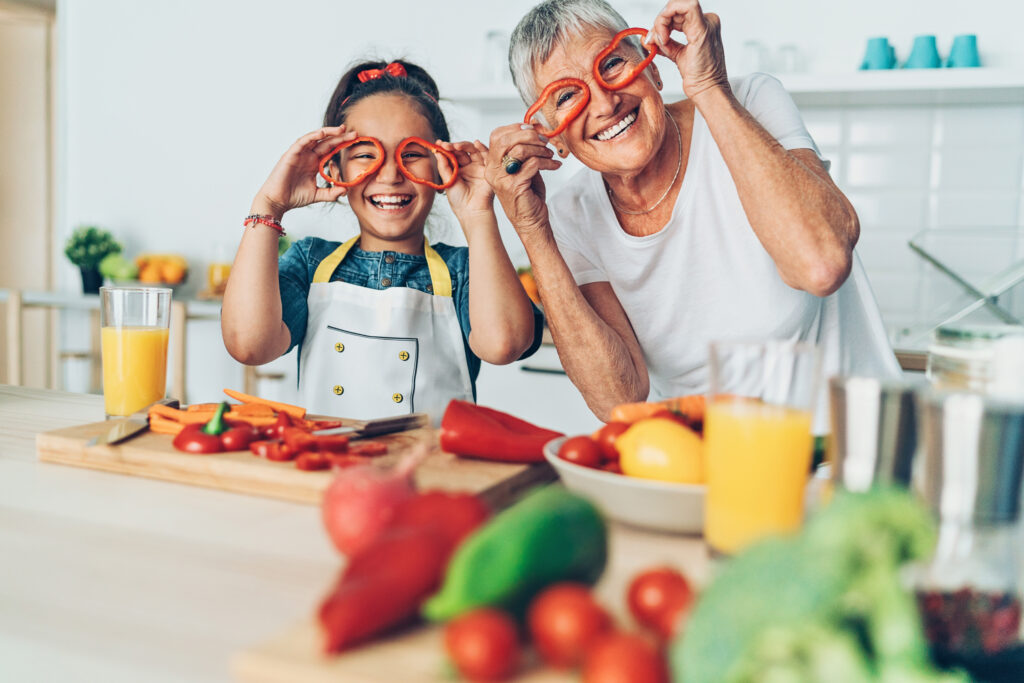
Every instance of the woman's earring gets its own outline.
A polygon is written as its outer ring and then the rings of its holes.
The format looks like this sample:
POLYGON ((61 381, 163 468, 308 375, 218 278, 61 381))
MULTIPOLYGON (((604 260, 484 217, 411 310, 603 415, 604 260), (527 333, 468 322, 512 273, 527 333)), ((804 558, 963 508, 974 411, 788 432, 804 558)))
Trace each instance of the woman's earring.
POLYGON ((659 89, 660 88, 662 87, 662 83, 659 79, 656 83, 656 85, 659 89))
POLYGON ((558 148, 558 154, 564 156, 566 152, 565 151, 563 148, 558 148))

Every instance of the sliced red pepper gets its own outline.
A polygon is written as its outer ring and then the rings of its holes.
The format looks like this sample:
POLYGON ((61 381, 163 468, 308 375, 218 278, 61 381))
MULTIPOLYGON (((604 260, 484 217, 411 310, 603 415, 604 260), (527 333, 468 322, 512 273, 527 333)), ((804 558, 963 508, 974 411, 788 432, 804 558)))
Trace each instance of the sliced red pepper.
POLYGON ((297 421, 293 420, 296 424, 296 426, 300 426, 310 431, 314 431, 337 428, 342 426, 342 421, 338 420, 303 420, 301 424, 297 421))
POLYGON ((649 66, 658 52, 658 46, 653 44, 644 46, 648 51, 647 57, 627 75, 613 83, 606 82, 601 73, 601 63, 609 54, 613 52, 624 38, 633 35, 646 35, 648 31, 642 28, 628 28, 616 34, 609 45, 600 52, 595 59, 593 66, 593 74, 596 82, 604 89, 610 91, 615 91, 628 86, 649 66))
POLYGON ((350 443, 348 447, 348 453, 354 455, 368 457, 374 457, 383 455, 387 453, 388 449, 387 445, 381 442, 367 441, 362 441, 355 443, 350 443))
POLYGON ((555 81, 546 86, 537 99, 528 109, 524 118, 524 123, 536 126, 541 125, 533 123, 532 119, 548 100, 553 92, 566 87, 574 86, 580 89, 581 95, 576 105, 565 116, 555 128, 551 130, 537 128, 538 133, 549 138, 554 137, 562 133, 575 118, 579 115, 589 102, 590 98, 590 89, 584 81, 574 78, 564 78, 555 81))
POLYGON ((325 454, 330 460, 333 467, 343 468, 358 465, 363 465, 371 462, 370 458, 362 456, 338 453, 329 452, 325 454))
POLYGON ((412 182, 429 186, 436 190, 444 190, 452 186, 457 180, 459 165, 457 159, 453 153, 437 145, 415 136, 411 136, 401 141, 395 151, 395 159, 401 173, 412 182), (414 143, 419 144, 434 152, 439 153, 446 157, 452 166, 453 170, 452 174, 448 181, 442 184, 435 183, 430 180, 421 178, 415 175, 406 167, 402 158, 402 153, 407 146, 414 143))
POLYGON ((345 453, 349 450, 349 437, 345 435, 312 435, 317 449, 322 452, 345 453))
POLYGON ((317 438, 304 429, 299 427, 288 427, 281 430, 281 437, 288 446, 297 452, 312 450, 317 450, 317 438))
POLYGON ((187 424, 175 437, 172 444, 176 449, 186 452, 198 454, 210 454, 224 451, 220 434, 208 434, 203 431, 204 423, 187 424))
POLYGON ((329 454, 310 451, 305 451, 298 454, 295 460, 295 464, 298 469, 306 471, 323 470, 330 469, 333 463, 329 454))
POLYGON ((264 434, 270 439, 282 439, 285 430, 295 426, 292 417, 287 413, 282 411, 278 413, 276 421, 265 429, 264 434))
POLYGON ((543 461, 543 445, 563 434, 542 428, 502 412, 454 399, 448 404, 441 423, 440 443, 442 450, 461 456, 467 456, 506 462, 529 463, 543 461))
POLYGON ((367 136, 361 136, 352 140, 346 141, 338 145, 327 154, 322 157, 319 162, 319 173, 329 184, 349 188, 359 184, 370 175, 378 171, 384 163, 385 153, 381 142, 375 138, 367 136), (377 150, 378 156, 371 166, 350 181, 344 181, 333 178, 326 170, 327 163, 340 151, 357 143, 371 142, 377 150))
POLYGON ((296 456, 298 452, 281 442, 272 440, 265 440, 261 441, 256 441, 250 444, 249 449, 253 454, 270 460, 279 462, 293 460, 296 456))

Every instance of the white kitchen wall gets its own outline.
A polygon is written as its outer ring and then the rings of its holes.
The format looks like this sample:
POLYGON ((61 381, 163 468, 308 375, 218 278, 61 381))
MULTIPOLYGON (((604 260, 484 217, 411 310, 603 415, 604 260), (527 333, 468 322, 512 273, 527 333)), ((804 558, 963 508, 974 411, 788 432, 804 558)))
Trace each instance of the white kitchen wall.
MULTIPOLYGON (((534 0, 504 2, 395 0, 383 3, 318 0, 180 0, 171 4, 125 0, 58 0, 58 246, 78 223, 93 222, 115 231, 131 254, 144 250, 184 253, 195 268, 184 295, 200 287, 206 264, 219 249, 232 252, 252 197, 281 153, 298 136, 318 126, 323 109, 340 73, 357 57, 401 55, 422 64, 437 78, 443 95, 493 87, 493 69, 484 60, 487 31, 509 31, 534 0)), ((863 223, 862 254, 891 327, 911 324, 933 293, 922 291, 923 265, 904 247, 907 238, 926 226, 1020 225, 1022 213, 1022 105, 803 108, 810 128, 834 163, 833 174, 857 205, 863 223)), ((808 0, 768 3, 745 0, 708 1, 704 9, 720 13, 731 66, 748 40, 757 39, 773 53, 784 44, 796 44, 809 70, 821 73, 853 71, 868 36, 888 35, 902 57, 917 33, 935 33, 944 51, 955 33, 976 32, 986 65, 1024 69, 1024 50, 1016 35, 1024 20, 1024 4, 990 0, 965 5, 954 1, 868 0, 858 3, 825 3, 808 0)), ((216 323, 195 323, 189 335, 189 383, 192 396, 210 397, 241 375, 224 352, 216 323)), ((344 210, 312 208, 291 213, 284 222, 293 236, 315 233, 342 236, 354 229, 344 210)), ((522 110, 485 112, 449 103, 450 125, 455 137, 485 139, 493 126, 518 118, 522 110)), ((648 26, 661 2, 616 2, 630 22, 648 26)), ((77 289, 77 274, 56 251, 53 257, 61 288, 77 289)), ((441 210, 434 234, 461 239, 441 210)), ((513 235, 505 238, 516 263, 525 261, 513 235)), ((567 168, 549 179, 555 187, 572 171, 567 168)))

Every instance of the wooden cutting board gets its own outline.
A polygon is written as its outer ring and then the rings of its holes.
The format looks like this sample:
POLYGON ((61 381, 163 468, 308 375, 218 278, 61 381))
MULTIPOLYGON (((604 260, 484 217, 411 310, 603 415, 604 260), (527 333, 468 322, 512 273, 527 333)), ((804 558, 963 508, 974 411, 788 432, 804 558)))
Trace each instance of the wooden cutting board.
MULTIPOLYGON (((36 440, 37 453, 42 461, 95 469, 317 505, 334 475, 329 471, 301 471, 292 462, 274 462, 243 452, 196 455, 181 452, 172 447, 172 436, 147 432, 119 444, 87 446, 87 441, 109 428, 106 421, 39 433, 36 440)), ((411 430, 378 436, 371 440, 388 444, 389 454, 374 459, 375 464, 386 466, 393 464, 416 444, 425 443, 430 450, 429 456, 415 471, 416 486, 421 490, 432 489, 468 491, 479 495, 492 507, 501 508, 513 501, 526 488, 555 479, 556 475, 547 463, 532 465, 507 464, 459 458, 440 450, 438 430, 426 426, 411 430)))

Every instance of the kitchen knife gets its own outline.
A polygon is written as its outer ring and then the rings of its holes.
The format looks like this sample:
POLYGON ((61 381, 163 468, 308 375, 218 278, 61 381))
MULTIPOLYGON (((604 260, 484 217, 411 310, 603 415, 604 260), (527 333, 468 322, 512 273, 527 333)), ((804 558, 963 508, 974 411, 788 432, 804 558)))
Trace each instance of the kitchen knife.
POLYGON ((315 431, 314 435, 323 435, 344 434, 356 438, 370 437, 422 427, 427 425, 429 417, 424 413, 413 413, 408 415, 386 418, 379 418, 353 423, 352 425, 315 431))
MULTIPOLYGON (((106 431, 89 440, 85 446, 106 445, 114 445, 135 436, 148 429, 148 411, 151 406, 147 407, 127 417, 111 421, 107 427, 106 431)), ((150 405, 161 404, 177 408, 180 403, 175 399, 163 399, 150 405)))

